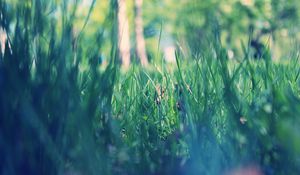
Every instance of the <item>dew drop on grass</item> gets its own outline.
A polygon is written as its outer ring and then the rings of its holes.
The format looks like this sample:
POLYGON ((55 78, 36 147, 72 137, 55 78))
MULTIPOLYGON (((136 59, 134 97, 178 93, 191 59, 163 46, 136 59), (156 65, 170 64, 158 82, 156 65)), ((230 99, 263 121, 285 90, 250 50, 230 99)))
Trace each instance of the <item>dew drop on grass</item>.
POLYGON ((265 112, 270 114, 271 112, 272 114, 272 105, 268 103, 269 104, 264 105, 264 110, 265 112))

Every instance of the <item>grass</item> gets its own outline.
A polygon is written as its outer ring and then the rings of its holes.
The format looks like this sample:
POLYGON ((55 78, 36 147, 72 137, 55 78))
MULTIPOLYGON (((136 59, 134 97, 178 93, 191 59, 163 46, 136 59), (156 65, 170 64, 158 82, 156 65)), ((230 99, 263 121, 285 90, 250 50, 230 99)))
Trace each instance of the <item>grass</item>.
POLYGON ((289 63, 273 63, 268 55, 259 60, 249 59, 248 48, 244 47, 245 58, 240 62, 228 59, 226 51, 218 41, 211 38, 211 42, 201 55, 185 58, 178 52, 175 65, 161 65, 144 69, 138 65, 134 65, 126 72, 122 72, 117 62, 117 53, 112 45, 111 60, 105 70, 100 70, 97 58, 97 50, 101 45, 103 33, 99 32, 89 46, 78 39, 78 46, 74 47, 71 33, 73 16, 66 16, 61 33, 56 27, 59 21, 43 16, 43 5, 36 1, 32 8, 21 3, 17 7, 20 14, 10 21, 5 16, 5 3, 0 0, 3 16, 1 23, 15 23, 14 31, 9 30, 8 25, 2 27, 9 33, 10 41, 6 42, 6 52, 0 59, 0 174, 182 174, 223 174, 235 168, 254 164, 265 174, 298 174, 300 161, 300 138, 299 132, 300 97, 299 62, 297 56, 292 56, 289 63), (89 52, 83 52, 84 47, 88 47, 89 52))

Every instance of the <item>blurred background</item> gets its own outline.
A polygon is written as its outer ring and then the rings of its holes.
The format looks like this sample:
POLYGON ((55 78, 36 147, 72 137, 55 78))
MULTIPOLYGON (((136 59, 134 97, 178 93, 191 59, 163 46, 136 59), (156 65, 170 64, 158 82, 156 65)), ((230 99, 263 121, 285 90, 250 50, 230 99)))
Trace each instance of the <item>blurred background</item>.
MULTIPOLYGON (((154 62, 158 52, 164 55, 167 61, 175 61, 174 55, 175 49, 180 49, 183 53, 192 57, 200 53, 210 36, 217 32, 219 33, 223 45, 226 49, 230 58, 241 58, 243 53, 242 48, 242 41, 246 46, 248 42, 255 52, 261 52, 262 47, 266 47, 270 49, 273 60, 287 59, 297 46, 300 38, 299 29, 300 2, 296 0, 183 0, 120 0, 119 7, 113 4, 113 1, 105 0, 67 0, 65 4, 66 11, 72 11, 72 8, 76 6, 76 11, 74 15, 74 23, 72 27, 72 33, 75 39, 80 32, 80 37, 84 38, 81 44, 88 46, 94 38, 94 34, 98 32, 102 33, 103 42, 101 47, 98 51, 101 58, 107 61, 109 58, 112 42, 111 38, 114 20, 112 20, 112 13, 119 13, 119 40, 121 44, 122 56, 128 54, 133 55, 132 60, 134 62, 136 58, 146 59, 151 62, 154 62), (89 16, 89 20, 85 21, 87 16, 89 16), (81 31, 83 26, 85 26, 83 31, 81 31)), ((59 21, 63 20, 63 15, 59 5, 62 1, 57 0, 47 2, 43 2, 40 7, 47 13, 47 17, 54 18, 59 21)), ((14 20, 17 0, 9 0, 7 3, 8 12, 7 16, 14 20)), ((12 29, 16 21, 12 20, 9 28, 12 29)), ((61 28, 61 22, 59 22, 57 27, 61 28)), ((87 47, 85 47, 83 52, 87 52, 87 47)), ((262 53, 256 53, 258 58, 262 53)))

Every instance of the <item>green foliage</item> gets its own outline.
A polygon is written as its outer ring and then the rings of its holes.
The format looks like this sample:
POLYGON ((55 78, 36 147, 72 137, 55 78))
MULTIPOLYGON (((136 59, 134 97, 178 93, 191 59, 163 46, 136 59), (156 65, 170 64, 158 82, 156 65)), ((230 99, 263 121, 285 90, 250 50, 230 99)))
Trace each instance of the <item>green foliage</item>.
MULTIPOLYGON (((20 1, 12 5, 0 0, 1 25, 10 37, 6 42, 4 55, 0 54, 0 174, 163 174, 223 174, 230 170, 240 166, 255 165, 265 174, 298 174, 300 161, 300 136, 298 132, 300 124, 300 71, 298 55, 292 55, 289 63, 272 63, 270 54, 263 54, 261 59, 252 59, 250 46, 242 45, 244 58, 239 61, 228 58, 226 48, 221 44, 220 27, 214 23, 214 19, 209 20, 211 32, 207 32, 201 47, 202 52, 189 59, 176 51, 176 65, 167 65, 163 64, 145 69, 135 65, 125 73, 121 71, 116 61, 116 39, 112 31, 110 37, 112 46, 109 62, 105 69, 100 68, 98 51, 102 48, 107 36, 102 28, 96 33, 91 34, 93 39, 86 43, 84 31, 77 38, 72 31, 76 18, 76 3, 70 8, 66 7, 67 1, 58 2, 34 1, 20 1), (62 7, 53 11, 62 13, 62 19, 48 14, 54 7, 62 7), (16 10, 16 14, 12 13, 9 8, 16 10)), ((114 29, 115 10, 111 10, 103 25, 108 28, 114 29)), ((207 1, 206 10, 220 1, 207 1)))

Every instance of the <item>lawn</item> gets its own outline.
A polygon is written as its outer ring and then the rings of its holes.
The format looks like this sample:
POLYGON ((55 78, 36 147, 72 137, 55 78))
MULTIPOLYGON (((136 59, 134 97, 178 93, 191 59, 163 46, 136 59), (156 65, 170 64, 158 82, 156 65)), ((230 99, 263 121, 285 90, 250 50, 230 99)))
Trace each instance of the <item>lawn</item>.
MULTIPOLYGON (((146 67, 134 61, 126 69, 120 64, 118 46, 112 31, 109 35, 100 29, 90 37, 83 33, 74 39, 72 29, 75 18, 70 11, 66 17, 60 20, 44 15, 39 3, 18 3, 16 14, 10 13, 6 1, 0 1, 1 7, 0 43, 3 50, 0 54, 0 174, 6 175, 23 174, 47 174, 78 175, 115 174, 134 175, 142 174, 157 175, 161 174, 196 175, 240 175, 244 174, 259 175, 296 175, 300 173, 300 75, 299 52, 296 46, 287 60, 273 61, 272 49, 265 49, 258 58, 252 55, 251 42, 241 42, 241 54, 233 58, 229 58, 227 45, 222 42, 217 29, 206 35, 207 42, 202 42, 199 54, 187 54, 180 49, 176 49, 174 63, 167 63, 160 51, 160 40, 156 41, 154 57, 146 67), (108 48, 103 41, 106 36, 111 40, 108 58, 103 62, 99 58, 99 49, 108 48)), ((103 26, 109 26, 114 24, 106 21, 103 26)), ((108 21, 115 15, 111 11, 108 21)), ((250 41, 252 36, 245 35, 250 41)))

